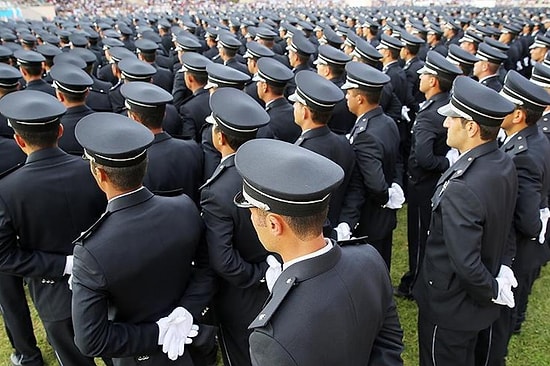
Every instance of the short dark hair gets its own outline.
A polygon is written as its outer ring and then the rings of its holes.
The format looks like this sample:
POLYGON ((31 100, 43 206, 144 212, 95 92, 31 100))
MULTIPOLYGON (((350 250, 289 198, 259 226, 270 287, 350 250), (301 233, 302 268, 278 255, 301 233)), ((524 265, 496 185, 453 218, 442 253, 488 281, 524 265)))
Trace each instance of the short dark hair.
POLYGON ((328 111, 322 111, 315 109, 312 108, 308 106, 308 110, 309 109, 311 113, 311 117, 313 121, 319 124, 327 124, 332 116, 333 112, 333 109, 332 109, 328 111))
POLYGON ((304 55, 297 52, 295 52, 299 60, 300 64, 307 64, 311 56, 309 55, 304 55))
POLYGON ((33 131, 17 129, 17 127, 13 128, 15 133, 21 137, 26 143, 34 147, 44 148, 51 147, 56 145, 58 139, 59 127, 59 118, 57 123, 51 123, 51 127, 46 130, 40 131, 33 131))
POLYGON ((389 48, 388 49, 390 53, 391 57, 391 58, 395 60, 399 58, 400 50, 401 49, 389 48))
POLYGON ((439 83, 439 87, 442 92, 448 92, 451 90, 454 78, 451 80, 445 77, 437 76, 435 76, 439 83))
POLYGON ((517 108, 520 108, 525 114, 525 121, 528 126, 530 126, 535 125, 540 118, 541 118, 544 111, 544 109, 538 109, 528 108, 524 106, 521 106, 517 108))
POLYGON ((410 45, 408 44, 404 47, 413 55, 417 55, 419 51, 420 47, 419 45, 410 45))
POLYGON ((335 65, 331 64, 326 65, 328 66, 332 74, 337 77, 341 77, 344 73, 345 69, 344 66, 335 65))
POLYGON ((322 234, 323 230, 323 226, 326 220, 328 212, 328 204, 323 210, 316 213, 312 215, 300 217, 288 216, 282 216, 296 236, 301 240, 305 240, 312 239, 322 234))
MULTIPOLYGON (((496 139, 499 131, 500 130, 500 126, 491 126, 483 125, 479 123, 474 121, 476 123, 477 123, 480 129, 480 138, 484 141, 491 141, 496 139)), ((472 121, 464 118, 461 118, 461 123, 464 128, 465 124, 472 121)))
POLYGON ((141 54, 143 58, 146 62, 154 62, 156 59, 156 52, 151 53, 147 53, 141 52, 141 54))
POLYGON ((227 57, 232 58, 234 58, 236 55, 238 50, 236 49, 232 49, 224 47, 223 48, 223 49, 227 57))
POLYGON ((357 93, 360 94, 366 98, 366 99, 369 104, 379 104, 382 90, 381 89, 377 91, 364 89, 365 88, 356 88, 357 93))
POLYGON ((73 103, 82 102, 86 101, 87 93, 73 93, 65 92, 61 90, 58 89, 56 90, 66 98, 68 102, 73 103))
POLYGON ((284 94, 285 86, 280 86, 267 83, 269 88, 272 93, 278 96, 282 96, 284 94))
POLYGON ((32 65, 21 65, 20 68, 24 69, 29 75, 34 76, 41 76, 43 71, 43 68, 41 64, 39 65, 34 64, 32 65))
POLYGON ((136 107, 132 106, 131 112, 136 114, 139 118, 141 123, 145 126, 151 129, 155 129, 161 127, 165 115, 166 105, 162 105, 154 108, 145 107, 145 108, 136 107))
POLYGON ((208 74, 206 73, 199 72, 195 72, 188 70, 186 72, 192 75, 198 83, 202 85, 206 85, 208 81, 208 74))
POLYGON ((145 159, 137 165, 126 167, 112 167, 100 165, 92 161, 91 163, 94 170, 97 166, 98 167, 105 171, 110 180, 115 187, 120 190, 128 190, 137 188, 141 185, 147 169, 147 159, 145 159))
POLYGON ((219 126, 214 126, 214 130, 216 133, 221 132, 224 136, 226 140, 228 145, 235 151, 237 151, 239 147, 248 141, 255 138, 256 136, 256 132, 250 133, 246 135, 249 135, 245 137, 243 136, 236 136, 228 134, 221 130, 219 126))

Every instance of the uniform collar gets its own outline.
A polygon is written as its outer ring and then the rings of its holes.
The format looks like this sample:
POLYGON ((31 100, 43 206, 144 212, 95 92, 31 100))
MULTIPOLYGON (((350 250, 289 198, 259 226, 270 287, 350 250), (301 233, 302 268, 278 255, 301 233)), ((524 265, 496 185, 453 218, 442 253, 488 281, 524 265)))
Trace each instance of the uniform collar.
POLYGON ((25 164, 27 164, 32 163, 37 161, 65 155, 67 155, 64 151, 57 147, 53 147, 51 148, 47 148, 41 149, 30 154, 27 158, 25 164))
POLYGON ((203 185, 199 187, 199 191, 200 190, 207 186, 216 180, 226 169, 235 165, 234 160, 235 156, 235 152, 223 158, 220 162, 220 163, 212 175, 203 185))
POLYGON ((328 126, 324 125, 323 126, 306 130, 300 136, 295 143, 295 144, 299 146, 306 140, 326 135, 330 133, 330 130, 328 126))
POLYGON ((154 135, 153 145, 154 144, 155 144, 168 140, 172 138, 169 134, 164 131, 154 135))
POLYGON ((115 212, 141 203, 153 197, 155 195, 143 186, 133 191, 111 198, 108 202, 106 211, 111 212, 115 212))
POLYGON ((438 182, 438 185, 453 178, 461 176, 477 158, 499 149, 496 141, 489 141, 472 149, 460 156, 460 158, 444 172, 438 182))

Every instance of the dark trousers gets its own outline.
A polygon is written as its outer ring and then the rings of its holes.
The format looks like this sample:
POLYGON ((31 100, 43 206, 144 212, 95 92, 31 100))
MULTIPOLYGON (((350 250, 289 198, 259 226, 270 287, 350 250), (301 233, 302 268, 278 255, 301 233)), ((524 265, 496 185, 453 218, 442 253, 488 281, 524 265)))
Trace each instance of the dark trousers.
POLYGON ((251 361, 249 351, 249 344, 248 339, 250 335, 251 331, 239 329, 233 329, 230 327, 224 327, 223 325, 219 325, 219 329, 218 338, 222 353, 223 361, 225 366, 242 365, 242 366, 251 365, 251 361))
POLYGON ((71 317, 69 319, 58 321, 42 321, 46 331, 48 340, 55 352, 60 365, 65 366, 70 366, 74 365, 83 366, 95 366, 94 359, 83 355, 76 346, 74 342, 74 331, 71 317))
POLYGON ((508 345, 513 329, 512 316, 513 318, 513 310, 506 306, 502 306, 500 316, 493 325, 493 339, 489 360, 487 366, 502 366, 506 365, 505 358, 507 354, 508 345))
POLYGON ((8 337, 17 355, 22 358, 20 362, 24 365, 43 365, 42 356, 34 335, 32 322, 23 284, 23 278, 4 274, 0 274, 0 310, 3 316, 8 337))
POLYGON ((487 360, 492 341, 492 327, 481 331, 462 331, 447 329, 432 323, 419 314, 418 324, 419 346, 420 366, 478 366, 486 365, 487 360))
POLYGON ((407 222, 408 255, 409 263, 409 271, 402 276, 399 286, 400 291, 404 293, 410 294, 424 255, 425 248, 431 217, 431 198, 434 188, 428 181, 427 184, 417 185, 409 179, 408 189, 407 222))
POLYGON ((381 239, 375 240, 369 240, 368 243, 375 247, 384 260, 389 271, 390 271, 391 265, 392 247, 393 233, 391 233, 386 237, 381 239))

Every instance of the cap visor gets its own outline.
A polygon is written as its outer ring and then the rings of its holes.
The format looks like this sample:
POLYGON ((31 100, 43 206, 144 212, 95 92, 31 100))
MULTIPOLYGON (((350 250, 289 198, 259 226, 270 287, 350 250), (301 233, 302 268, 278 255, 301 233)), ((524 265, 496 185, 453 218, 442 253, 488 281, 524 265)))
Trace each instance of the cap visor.
POLYGON ((433 71, 435 70, 430 69, 425 66, 424 66, 416 72, 418 73, 416 74, 426 74, 437 75, 437 72, 433 71))
POLYGON ((291 94, 288 98, 289 101, 294 102, 298 102, 298 97, 296 93, 292 93, 294 94, 291 94))
POLYGON ((341 89, 345 90, 359 88, 359 85, 354 83, 352 83, 348 81, 346 81, 341 87, 341 89))
POLYGON ((204 89, 209 90, 207 89, 216 88, 218 87, 218 84, 213 83, 209 81, 204 87, 204 89))
POLYGON ((440 115, 448 117, 462 118, 471 119, 471 117, 465 113, 462 112, 455 107, 450 103, 447 104, 439 108, 437 111, 440 115))
POLYGON ((210 115, 205 118, 205 120, 206 122, 213 125, 216 125, 217 123, 213 116, 211 115, 210 115))
POLYGON ((240 208, 245 208, 245 209, 257 207, 255 206, 249 202, 248 202, 244 196, 242 191, 239 191, 235 196, 233 201, 236 206, 240 208))
POLYGON ((266 80, 261 77, 257 74, 252 77, 252 81, 261 82, 266 82, 266 80))

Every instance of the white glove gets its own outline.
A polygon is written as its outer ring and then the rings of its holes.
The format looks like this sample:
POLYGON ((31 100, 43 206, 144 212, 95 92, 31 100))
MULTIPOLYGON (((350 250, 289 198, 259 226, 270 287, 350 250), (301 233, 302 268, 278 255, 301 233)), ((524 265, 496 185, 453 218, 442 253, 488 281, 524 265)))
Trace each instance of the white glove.
POLYGON ((166 353, 171 360, 175 360, 184 353, 184 345, 192 343, 192 338, 198 334, 198 326, 193 324, 193 317, 184 307, 176 307, 169 316, 159 319, 156 323, 159 328, 159 333, 158 344, 163 346, 162 349, 164 353, 166 353))
POLYGON ((73 275, 71 274, 68 279, 68 284, 69 290, 73 291, 72 290, 72 285, 73 279, 73 275))
POLYGON ((541 233, 540 231, 539 237, 538 239, 540 244, 544 244, 548 221, 550 217, 550 209, 547 207, 543 209, 540 209, 540 220, 542 224, 541 233))
POLYGON ((266 259, 266 261, 269 266, 266 272, 265 276, 266 284, 270 292, 272 292, 273 287, 276 281, 282 272, 282 267, 281 265, 276 258, 272 255, 268 255, 266 259))
POLYGON ((516 288, 518 285, 517 279, 515 277, 513 270, 509 267, 505 265, 501 265, 497 278, 504 278, 508 280, 511 286, 511 287, 516 288))
POLYGON ((341 222, 334 230, 336 231, 337 235, 337 239, 338 241, 343 240, 349 240, 351 237, 351 231, 350 226, 345 222, 341 222))
POLYGON ((504 305, 514 309, 515 305, 514 296, 511 288, 512 288, 510 281, 506 278, 496 277, 496 279, 498 286, 498 294, 496 298, 491 300, 498 305, 504 305))
POLYGON ((73 264, 73 255, 69 255, 67 256, 66 257, 66 261, 64 270, 63 275, 70 275, 72 274, 73 264))
POLYGON ((459 157, 459 153, 457 149, 453 148, 451 148, 447 153, 445 157, 446 157, 449 162, 449 166, 451 166, 457 161, 459 157))
POLYGON ((392 183, 392 184, 388 189, 388 195, 389 197, 387 202, 384 206, 384 207, 392 209, 400 209, 405 201, 405 198, 404 193, 401 187, 396 183, 392 183))
POLYGON ((408 114, 408 112, 411 110, 406 106, 402 106, 401 112, 401 116, 403 119, 404 120, 408 122, 411 122, 411 120, 408 114))

